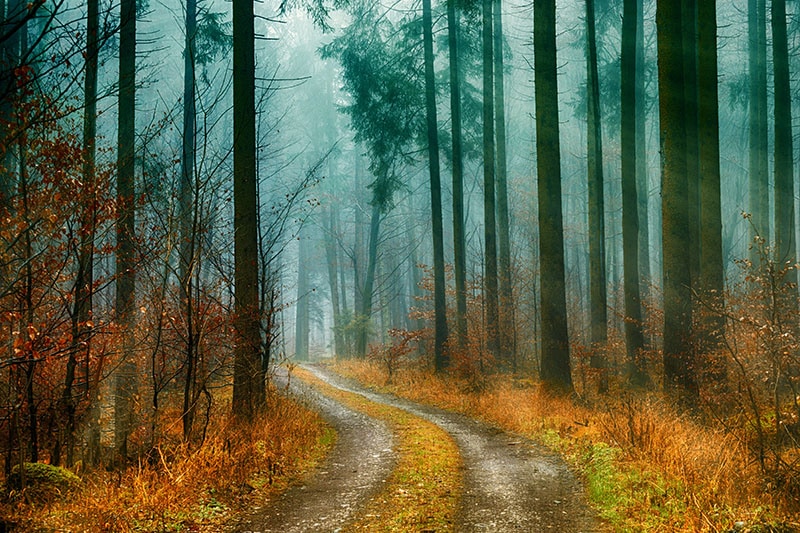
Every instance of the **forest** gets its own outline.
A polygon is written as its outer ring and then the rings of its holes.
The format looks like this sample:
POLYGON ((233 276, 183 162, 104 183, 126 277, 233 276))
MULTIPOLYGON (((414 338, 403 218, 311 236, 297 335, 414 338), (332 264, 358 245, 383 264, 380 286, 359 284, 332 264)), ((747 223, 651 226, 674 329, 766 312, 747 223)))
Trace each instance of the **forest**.
MULTIPOLYGON (((258 531, 282 494, 291 502, 298 479, 316 479, 349 440, 345 419, 382 420, 392 435, 373 434, 374 446, 392 447, 384 509, 365 494, 341 520, 342 531, 472 531, 487 527, 465 512, 473 461, 457 431, 496 438, 442 413, 458 412, 512 437, 502 446, 544 450, 508 476, 522 493, 528 467, 555 453, 567 495, 541 496, 569 506, 571 521, 548 525, 562 531, 800 531, 800 305, 798 252, 800 195, 793 116, 800 112, 800 11, 796 2, 689 0, 265 0, 0 0, 0 531, 258 531), (323 397, 350 414, 338 422, 323 397)), ((541 528, 516 515, 517 523, 491 526, 497 531, 541 528)))

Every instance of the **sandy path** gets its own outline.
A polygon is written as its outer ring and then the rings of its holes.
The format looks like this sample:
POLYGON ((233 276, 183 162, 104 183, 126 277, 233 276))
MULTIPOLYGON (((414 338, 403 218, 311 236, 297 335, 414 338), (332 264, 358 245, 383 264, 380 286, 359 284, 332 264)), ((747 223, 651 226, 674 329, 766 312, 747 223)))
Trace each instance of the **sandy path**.
POLYGON ((598 530, 596 521, 586 502, 583 488, 561 458, 527 439, 509 434, 464 416, 369 391, 321 366, 307 366, 317 377, 336 387, 360 394, 373 401, 399 407, 433 422, 452 435, 460 449, 465 467, 465 487, 456 529, 460 532, 486 531, 497 532, 524 531, 589 532, 598 530))
POLYGON ((332 399, 322 395, 298 380, 293 378, 290 390, 311 408, 318 411, 338 433, 337 441, 333 449, 316 471, 309 475, 306 483, 293 487, 262 509, 256 510, 253 515, 233 530, 239 532, 267 533, 332 532, 337 531, 382 488, 395 463, 392 434, 384 423, 350 409, 332 399))

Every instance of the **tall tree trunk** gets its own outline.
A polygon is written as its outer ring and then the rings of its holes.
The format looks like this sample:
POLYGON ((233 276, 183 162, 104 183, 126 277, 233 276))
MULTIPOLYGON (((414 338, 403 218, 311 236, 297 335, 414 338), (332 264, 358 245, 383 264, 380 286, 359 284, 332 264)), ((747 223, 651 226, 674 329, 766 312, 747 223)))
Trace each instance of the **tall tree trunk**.
POLYGON ((688 250, 690 263, 692 290, 698 289, 700 281, 700 200, 699 147, 698 98, 697 43, 697 0, 683 0, 681 8, 683 53, 685 114, 684 120, 686 143, 686 166, 688 201, 688 219, 690 246, 688 250))
MULTIPOLYGON (((794 197, 792 114, 786 14, 786 0, 772 0, 771 25, 772 23, 775 97, 774 111, 775 115, 774 126, 775 130, 774 145, 775 250, 776 260, 782 269, 785 266, 793 267, 796 261, 794 197)), ((788 272, 784 282, 789 283, 797 283, 797 271, 793 268, 788 272)), ((797 307, 796 298, 791 298, 792 302, 786 302, 794 308, 797 307)))
MULTIPOLYGON (((96 220, 97 206, 95 176, 96 136, 99 15, 98 0, 88 0, 87 5, 87 36, 85 62, 83 136, 83 155, 84 159, 82 171, 83 185, 82 197, 83 201, 80 226, 77 272, 74 289, 74 305, 71 320, 72 342, 70 348, 66 371, 64 392, 62 397, 66 414, 66 466, 71 467, 74 461, 74 449, 76 425, 76 411, 75 392, 73 388, 78 364, 82 355, 85 362, 85 388, 84 393, 88 398, 90 391, 90 357, 91 327, 90 322, 93 304, 94 266, 94 242, 96 231, 96 220)), ((90 406, 89 425, 93 424, 95 406, 93 400, 90 406)))
MULTIPOLYGON (((724 330, 725 323, 721 308, 724 302, 724 267, 722 241, 719 129, 717 43, 716 0, 706 0, 698 3, 698 29, 699 141, 701 188, 701 286, 703 298, 711 305, 712 312, 707 313, 703 326, 702 351, 707 354, 717 349, 724 330)), ((724 375, 723 368, 708 368, 708 374, 719 382, 724 375)))
POLYGON ((298 242, 299 253, 298 254, 298 275, 296 307, 295 334, 295 359, 306 362, 309 358, 309 337, 310 329, 309 304, 310 288, 308 267, 309 269, 309 243, 304 231, 301 231, 298 242))
POLYGON ((434 334, 434 359, 436 371, 441 372, 449 366, 449 358, 445 346, 448 336, 444 255, 442 207, 437 114, 433 48, 433 27, 431 9, 431 0, 423 0, 423 20, 426 108, 426 115, 430 184, 433 239, 434 269, 434 313, 435 317, 434 334))
POLYGON ((483 153, 484 217, 484 298, 487 346, 490 354, 497 359, 500 355, 498 323, 498 288, 495 186, 494 106, 494 77, 493 26, 492 10, 494 0, 482 0, 483 12, 482 24, 483 40, 483 153))
POLYGON ((133 400, 136 388, 135 333, 135 165, 135 93, 136 45, 136 0, 122 0, 120 5, 119 92, 117 183, 118 217, 117 226, 116 281, 116 318, 122 334, 121 362, 117 370, 115 400, 115 448, 118 460, 126 460, 128 453, 128 440, 133 424, 133 400))
POLYGON ((244 420, 252 420, 257 410, 263 404, 261 377, 261 342, 259 310, 258 247, 258 210, 256 150, 255 68, 254 55, 254 13, 252 0, 233 0, 233 73, 234 157, 234 195, 235 315, 236 342, 234 354, 233 414, 244 420))
MULTIPOLYGON (((365 188, 363 182, 363 155, 356 150, 354 168, 354 183, 355 187, 354 194, 355 199, 354 206, 354 240, 352 256, 353 270, 353 319, 356 323, 356 330, 360 329, 357 324, 367 324, 359 315, 363 307, 363 295, 365 259, 366 255, 364 251, 364 212, 362 208, 362 202, 363 192, 365 188)), ((355 345, 360 337, 360 331, 356 331, 355 345)), ((356 355, 363 355, 357 348, 356 355)))
POLYGON ((448 37, 449 53, 450 106, 451 114, 452 156, 453 231, 454 247, 454 271, 456 291, 456 313, 455 317, 456 339, 459 349, 464 350, 466 346, 467 333, 466 272, 466 240, 465 236, 462 131, 461 92, 461 77, 460 72, 458 22, 456 7, 456 0, 447 0, 448 37))
MULTIPOLYGON (((23 312, 24 322, 22 331, 35 328, 33 268, 32 264, 35 259, 33 245, 33 232, 34 222, 30 216, 30 195, 26 153, 27 149, 27 134, 23 131, 20 135, 15 146, 17 151, 19 194, 21 201, 21 213, 26 229, 22 240, 23 276, 23 312)), ((36 400, 35 392, 37 357, 32 347, 25 350, 25 359, 23 363, 25 403, 27 408, 28 424, 28 461, 33 462, 39 462, 39 452, 38 404, 36 400)), ((21 37, 21 45, 20 50, 24 53, 27 47, 26 30, 24 26, 20 31, 21 37)))
POLYGON ((493 32, 495 67, 494 93, 496 152, 496 189, 499 280, 499 339, 502 357, 512 368, 516 368, 513 284, 511 264, 507 172, 506 135, 503 41, 502 0, 495 0, 493 8, 493 32))
POLYGON ((372 208, 368 249, 368 253, 367 266, 364 278, 364 283, 361 293, 362 297, 361 301, 360 316, 359 320, 364 321, 357 330, 356 347, 356 355, 362 358, 366 357, 369 334, 369 321, 372 313, 372 309, 375 275, 377 264, 377 250, 382 216, 380 207, 376 201, 372 208))
MULTIPOLYGON (((607 339, 607 299, 604 209, 604 183, 600 92, 598 75, 594 0, 586 0, 587 48, 587 80, 588 98, 587 123, 588 188, 590 287, 590 323, 591 341, 593 348, 591 363, 592 368, 605 367, 604 352, 607 339)), ((607 388, 605 372, 600 384, 601 391, 607 388)))
POLYGON ((567 327, 561 182, 556 51, 556 33, 555 0, 538 0, 534 5, 534 65, 536 81, 535 91, 538 198, 540 237, 540 259, 542 336, 541 376, 546 386, 555 390, 567 392, 572 390, 570 351, 567 327))
POLYGON ((685 97, 681 5, 681 0, 657 0, 658 58, 661 142, 662 152, 662 225, 664 312, 664 387, 686 407, 695 406, 698 395, 694 356, 690 340, 692 324, 690 258, 686 251, 690 249, 686 163, 685 97))
MULTIPOLYGON (((345 271, 345 261, 339 261, 338 268, 339 274, 340 300, 342 316, 351 320, 352 316, 348 305, 347 278, 345 271)), ((343 340, 345 348, 343 354, 347 357, 352 357, 355 353, 354 349, 355 343, 353 337, 353 333, 352 328, 347 328, 343 336, 343 340)), ((341 323, 343 327, 347 325, 342 319, 341 323)), ((354 308, 353 313, 356 312, 354 308)))
POLYGON ((637 190, 637 163, 636 158, 638 144, 645 141, 637 135, 636 126, 637 98, 641 96, 636 94, 636 40, 638 13, 640 0, 625 0, 623 16, 621 71, 621 140, 622 162, 622 202, 623 258, 625 305, 625 327, 627 362, 627 376, 630 383, 635 386, 644 386, 647 382, 644 362, 641 352, 644 346, 640 292, 639 257, 640 235, 637 190))
POLYGON ((196 126, 195 97, 195 46, 197 27, 197 9, 196 0, 187 0, 186 8, 184 59, 183 113, 183 125, 180 192, 180 237, 179 254, 180 302, 185 323, 185 370, 182 420, 184 441, 188 442, 191 436, 194 416, 194 403, 197 361, 197 350, 194 320, 193 281, 193 269, 195 265, 195 251, 197 239, 197 209, 193 197, 193 190, 195 186, 195 130, 196 126))
MULTIPOLYGON (((14 69, 16 65, 16 53, 14 49, 18 45, 16 36, 11 35, 5 38, 4 42, 0 42, 0 121, 6 123, 12 119, 12 97, 14 90, 14 69)), ((0 207, 8 207, 11 196, 15 193, 12 172, 6 170, 0 178, 0 207)), ((4 0, 0 0, 0 27, 4 28, 7 22, 11 22, 14 10, 13 6, 17 5, 18 1, 12 0, 8 3, 4 0), (8 8, 8 15, 5 13, 8 8)), ((10 132, 4 127, 0 131, 0 141, 3 146, 9 146, 10 142, 9 136, 10 132)), ((12 159, 10 150, 1 150, 0 155, 7 169, 13 168, 8 162, 12 159)))
POLYGON ((645 83, 646 72, 645 55, 643 6, 640 1, 637 5, 635 36, 635 123, 636 147, 635 159, 638 211, 638 236, 640 287, 640 292, 642 301, 647 299, 649 292, 649 285, 654 277, 651 270, 649 216, 649 183, 647 157, 647 143, 646 128, 647 110, 646 103, 647 97, 645 83))
MULTIPOLYGON (((409 281, 410 289, 411 305, 415 307, 422 297, 422 292, 420 286, 422 279, 421 270, 418 265, 419 265, 418 251, 416 246, 412 246, 410 251, 409 262, 410 267, 409 269, 410 277, 409 281)), ((415 230, 413 212, 409 207, 405 217, 406 231, 406 235, 408 242, 413 243, 419 242, 415 230)), ((422 330, 425 326, 424 322, 421 318, 417 318, 412 323, 412 327, 418 331, 422 330)), ((420 353, 422 353, 422 347, 420 344, 420 353)))
MULTIPOLYGON (((767 85, 766 5, 766 0, 748 0, 749 102, 749 208, 752 219, 753 238, 759 235, 768 245, 770 238, 768 170, 769 168, 768 155, 767 85)), ((758 248, 754 245, 750 254, 754 265, 758 265, 760 261, 758 248)))
POLYGON ((326 261, 330 290, 330 297, 332 309, 334 337, 334 355, 340 357, 345 354, 343 325, 341 320, 342 314, 342 307, 340 303, 339 281, 338 277, 339 263, 337 249, 338 222, 336 209, 332 207, 328 209, 327 218, 327 235, 325 241, 326 261))

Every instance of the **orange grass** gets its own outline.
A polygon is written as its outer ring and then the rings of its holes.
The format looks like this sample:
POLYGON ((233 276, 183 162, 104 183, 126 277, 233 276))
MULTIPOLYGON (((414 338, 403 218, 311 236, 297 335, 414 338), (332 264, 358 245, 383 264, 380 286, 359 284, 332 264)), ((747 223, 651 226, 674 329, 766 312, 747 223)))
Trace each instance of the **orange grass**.
POLYGON ((84 474, 82 489, 69 500, 34 506, 20 502, 0 507, 0 516, 9 523, 17 525, 15 531, 103 531, 124 533, 138 531, 215 531, 231 528, 241 512, 285 489, 291 481, 309 469, 325 452, 332 442, 332 432, 318 415, 286 398, 272 393, 266 412, 250 427, 235 427, 224 412, 218 414, 202 447, 191 450, 183 446, 157 450, 150 460, 117 472, 95 471, 84 474))
POLYGON ((498 375, 488 379, 488 384, 483 392, 473 392, 468 383, 454 378, 442 379, 426 371, 407 368, 395 373, 390 384, 380 366, 370 362, 344 360, 336 363, 335 370, 365 384, 420 402, 468 414, 510 431, 532 437, 559 451, 583 475, 591 501, 611 529, 618 531, 729 531, 737 520, 756 527, 759 523, 779 521, 789 526, 799 525, 791 510, 795 503, 789 497, 766 491, 757 467, 741 444, 732 436, 719 429, 700 425, 677 414, 655 396, 623 396, 618 394, 593 408, 581 406, 569 399, 553 397, 543 392, 535 383, 498 375))

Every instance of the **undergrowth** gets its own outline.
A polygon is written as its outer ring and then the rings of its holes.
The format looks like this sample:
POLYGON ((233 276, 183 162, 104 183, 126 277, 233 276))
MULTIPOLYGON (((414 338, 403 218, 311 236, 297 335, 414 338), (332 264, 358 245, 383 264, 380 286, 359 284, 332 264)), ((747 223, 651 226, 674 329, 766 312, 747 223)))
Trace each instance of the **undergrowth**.
POLYGON ((758 469, 738 439, 722 430, 700 424, 681 416, 655 396, 614 395, 590 407, 566 398, 554 397, 542 391, 534 382, 498 375, 487 378, 479 391, 467 380, 439 378, 427 370, 410 366, 394 372, 390 383, 381 366, 371 362, 343 360, 336 363, 337 371, 366 385, 416 401, 464 413, 510 431, 528 436, 559 452, 582 476, 592 505, 610 530, 627 532, 697 531, 726 532, 738 526, 740 531, 790 531, 800 527, 796 513, 797 503, 788 496, 766 490, 758 469))
POLYGON ((120 533, 162 531, 214 531, 231 528, 242 512, 286 488, 291 481, 316 464, 336 437, 318 415, 294 402, 277 394, 271 394, 266 411, 248 427, 237 426, 220 411, 205 443, 199 448, 191 449, 179 444, 157 448, 144 460, 123 470, 110 471, 88 471, 83 474, 80 488, 70 497, 55 501, 42 503, 19 497, 0 505, 0 515, 12 531, 88 531, 120 533))

